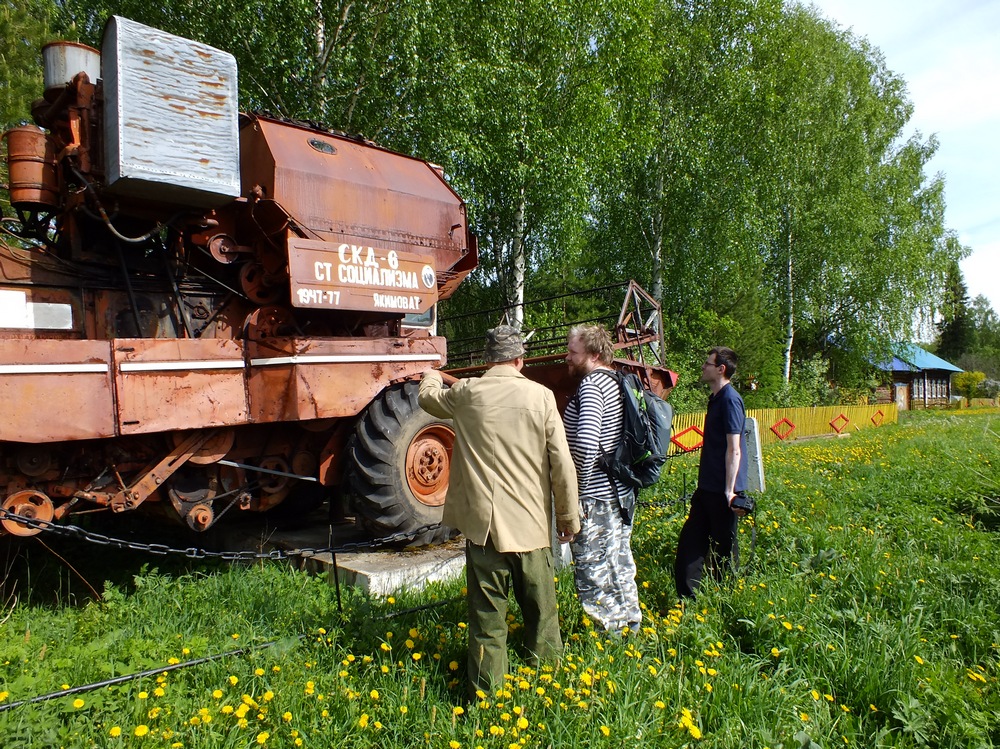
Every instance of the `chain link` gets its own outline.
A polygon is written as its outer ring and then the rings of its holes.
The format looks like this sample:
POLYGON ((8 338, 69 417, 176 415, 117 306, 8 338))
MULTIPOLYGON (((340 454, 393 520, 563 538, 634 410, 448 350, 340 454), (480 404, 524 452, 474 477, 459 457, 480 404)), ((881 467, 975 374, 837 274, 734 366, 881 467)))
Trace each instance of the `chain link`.
POLYGON ((44 531, 101 545, 164 556, 171 554, 181 555, 193 559, 217 558, 226 561, 282 560, 299 557, 312 557, 323 553, 336 554, 376 549, 398 545, 441 527, 439 523, 422 526, 412 531, 401 532, 363 542, 350 542, 337 547, 299 548, 290 550, 274 549, 266 552, 242 551, 211 551, 196 547, 180 549, 157 543, 144 543, 116 538, 86 530, 78 526, 57 524, 20 515, 0 507, 0 520, 11 520, 31 529, 44 531))
POLYGON ((650 501, 644 500, 640 500, 636 502, 636 506, 649 507, 668 507, 677 504, 687 503, 693 494, 688 493, 676 499, 667 499, 650 501))

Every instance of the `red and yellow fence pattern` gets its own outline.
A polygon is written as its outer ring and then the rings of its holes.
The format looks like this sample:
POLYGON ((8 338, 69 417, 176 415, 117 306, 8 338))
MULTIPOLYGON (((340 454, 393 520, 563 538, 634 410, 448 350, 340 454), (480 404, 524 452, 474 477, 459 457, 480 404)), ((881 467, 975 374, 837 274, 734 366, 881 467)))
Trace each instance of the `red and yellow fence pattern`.
MULTIPOLYGON (((802 438, 846 434, 897 422, 898 414, 896 404, 880 404, 867 406, 838 406, 803 408, 767 409, 748 410, 747 415, 757 420, 762 446, 802 438)), ((672 452, 687 452, 701 447, 705 412, 685 414, 675 414, 673 422, 672 452)))

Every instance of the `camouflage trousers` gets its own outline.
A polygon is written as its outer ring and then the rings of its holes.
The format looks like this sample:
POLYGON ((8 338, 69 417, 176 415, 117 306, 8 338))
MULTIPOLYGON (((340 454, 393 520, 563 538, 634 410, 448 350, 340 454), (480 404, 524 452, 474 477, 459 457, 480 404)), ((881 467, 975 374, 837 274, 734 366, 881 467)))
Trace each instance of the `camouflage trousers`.
POLYGON ((576 589, 585 614, 600 628, 612 632, 618 632, 627 627, 637 630, 642 618, 636 582, 636 568, 630 544, 632 526, 624 523, 618 501, 599 501, 586 497, 581 497, 581 531, 571 545, 574 560, 576 589))

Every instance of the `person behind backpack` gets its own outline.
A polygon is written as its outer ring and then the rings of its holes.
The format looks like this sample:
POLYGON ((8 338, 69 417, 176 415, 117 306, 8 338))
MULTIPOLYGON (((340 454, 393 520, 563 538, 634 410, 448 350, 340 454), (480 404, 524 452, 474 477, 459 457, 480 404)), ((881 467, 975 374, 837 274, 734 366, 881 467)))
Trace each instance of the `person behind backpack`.
POLYGON ((701 581, 706 558, 711 558, 714 577, 719 580, 726 566, 738 563, 737 527, 738 517, 744 513, 731 507, 734 497, 747 489, 747 453, 744 430, 746 416, 743 400, 730 382, 736 370, 737 355, 727 347, 715 347, 710 350, 701 371, 701 381, 707 383, 711 392, 705 418, 697 487, 692 497, 689 515, 680 533, 675 563, 675 583, 680 597, 693 597, 701 581))
POLYGON ((577 472, 581 509, 581 529, 571 545, 575 566, 575 581, 579 599, 585 613, 601 629, 615 633, 627 628, 637 631, 642 618, 635 579, 636 568, 630 544, 632 525, 623 518, 623 501, 627 504, 634 490, 610 476, 597 465, 602 454, 613 452, 622 438, 623 408, 619 382, 612 369, 613 347, 609 332, 600 325, 580 325, 572 328, 569 334, 566 359, 570 376, 582 376, 581 384, 564 412, 567 437, 577 472))

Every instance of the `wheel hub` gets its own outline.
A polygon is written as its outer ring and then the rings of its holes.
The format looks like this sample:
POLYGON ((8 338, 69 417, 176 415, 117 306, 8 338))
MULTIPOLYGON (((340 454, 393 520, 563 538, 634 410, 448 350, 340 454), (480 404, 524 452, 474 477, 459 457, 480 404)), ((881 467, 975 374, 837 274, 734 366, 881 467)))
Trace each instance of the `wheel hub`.
MULTIPOLYGON (((54 506, 49 497, 41 492, 30 490, 26 490, 15 493, 6 499, 3 504, 3 509, 20 516, 43 522, 50 522, 54 516, 54 506)), ((33 536, 39 533, 41 529, 28 526, 9 518, 4 518, 0 523, 7 532, 13 535, 23 537, 33 536)))
POLYGON ((436 507, 444 504, 450 472, 450 462, 454 439, 454 434, 449 428, 442 425, 431 425, 420 431, 413 439, 407 451, 406 468, 407 481, 415 497, 423 504, 436 507))

